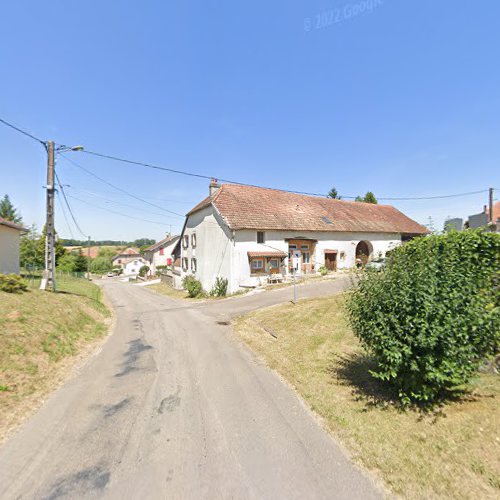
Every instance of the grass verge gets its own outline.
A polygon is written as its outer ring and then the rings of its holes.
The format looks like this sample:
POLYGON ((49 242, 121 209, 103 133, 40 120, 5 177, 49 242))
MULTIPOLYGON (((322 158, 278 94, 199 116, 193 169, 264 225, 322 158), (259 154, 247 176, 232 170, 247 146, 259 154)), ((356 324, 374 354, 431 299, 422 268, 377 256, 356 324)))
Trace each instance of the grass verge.
POLYGON ((343 297, 339 296, 301 301, 296 305, 283 305, 261 310, 238 319, 234 326, 239 337, 297 390, 314 411, 321 416, 329 429, 352 453, 353 458, 368 469, 376 472, 393 492, 405 498, 500 498, 500 376, 482 374, 468 386, 466 394, 462 399, 450 403, 433 414, 426 414, 413 410, 402 411, 393 401, 389 392, 369 375, 373 363, 365 354, 347 324, 343 304, 343 297))
POLYGON ((243 295, 247 293, 246 291, 237 292, 234 294, 223 297, 212 296, 208 295, 203 295, 199 297, 195 298, 191 298, 186 290, 179 290, 175 289, 164 283, 160 283, 148 286, 147 289, 159 294, 167 296, 174 299, 192 301, 219 300, 227 299, 233 297, 243 295))
POLYGON ((79 353, 92 344, 106 333, 110 314, 101 299, 101 290, 95 285, 83 279, 67 278, 58 283, 58 293, 43 292, 33 288, 22 294, 10 294, 0 291, 0 443, 22 419, 24 415, 29 414, 42 398, 57 386, 79 353))

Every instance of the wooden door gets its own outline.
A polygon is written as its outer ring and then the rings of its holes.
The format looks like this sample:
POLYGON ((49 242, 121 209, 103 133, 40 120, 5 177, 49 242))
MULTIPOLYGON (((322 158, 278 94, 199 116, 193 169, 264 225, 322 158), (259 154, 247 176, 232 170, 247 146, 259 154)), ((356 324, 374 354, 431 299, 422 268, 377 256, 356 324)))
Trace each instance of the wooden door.
POLYGON ((336 271, 337 269, 337 253, 325 253, 325 266, 328 270, 332 271, 336 271))

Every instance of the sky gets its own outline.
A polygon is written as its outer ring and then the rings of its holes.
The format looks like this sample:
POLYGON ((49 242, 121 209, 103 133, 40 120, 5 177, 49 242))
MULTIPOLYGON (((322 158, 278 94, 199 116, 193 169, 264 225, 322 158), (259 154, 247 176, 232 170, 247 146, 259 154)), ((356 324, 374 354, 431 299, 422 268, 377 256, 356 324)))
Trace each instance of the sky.
MULTIPOLYGON (((3 3, 0 19, 0 117, 44 140, 180 170, 269 187, 326 194, 333 185, 345 197, 373 191, 377 197, 428 197, 500 188, 500 1, 488 0, 482 2, 367 0, 355 1, 313 0, 243 0, 99 1, 53 0, 46 2, 21 0, 3 3)), ((81 233, 57 200, 56 227, 61 237, 128 240, 144 237, 157 239, 182 229, 182 215, 208 194, 209 181, 94 157, 82 152, 69 152, 64 156, 124 191, 104 183, 59 155, 56 167, 81 233)), ((43 227, 45 211, 46 153, 40 144, 0 124, 0 196, 7 192, 27 223, 43 227)), ((430 216, 439 230, 448 216, 464 217, 481 211, 488 198, 485 193, 435 200, 386 201, 421 223, 427 224, 430 216)))

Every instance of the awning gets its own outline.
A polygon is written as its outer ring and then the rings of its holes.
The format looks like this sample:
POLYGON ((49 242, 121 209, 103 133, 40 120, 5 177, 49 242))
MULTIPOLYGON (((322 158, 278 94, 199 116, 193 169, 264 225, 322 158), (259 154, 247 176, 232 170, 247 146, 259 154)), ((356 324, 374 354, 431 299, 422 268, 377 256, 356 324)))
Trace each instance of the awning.
POLYGON ((251 258, 283 258, 288 257, 288 254, 284 252, 276 251, 265 251, 263 252, 248 252, 248 257, 251 258))

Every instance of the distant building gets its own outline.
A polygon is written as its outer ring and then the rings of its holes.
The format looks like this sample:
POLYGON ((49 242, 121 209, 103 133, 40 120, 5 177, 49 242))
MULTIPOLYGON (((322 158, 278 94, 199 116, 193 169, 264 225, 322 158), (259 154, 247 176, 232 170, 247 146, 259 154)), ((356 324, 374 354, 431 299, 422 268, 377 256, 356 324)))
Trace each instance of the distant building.
POLYGON ((464 222, 462 218, 453 218, 445 221, 444 230, 447 231, 453 231, 451 230, 459 231, 463 230, 464 226, 464 222))
POLYGON ((20 245, 20 235, 28 230, 19 225, 1 218, 0 219, 0 274, 19 274, 20 268, 20 253, 19 249, 20 245))
POLYGON ((144 250, 144 257, 149 262, 151 274, 156 274, 158 266, 172 266, 174 262, 173 251, 180 237, 179 235, 167 235, 164 239, 152 245, 144 250))
POLYGON ((130 262, 138 259, 142 259, 142 257, 138 250, 133 248, 127 248, 127 249, 114 256, 112 259, 113 268, 118 268, 125 269, 126 265, 130 262))

